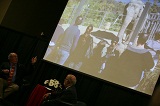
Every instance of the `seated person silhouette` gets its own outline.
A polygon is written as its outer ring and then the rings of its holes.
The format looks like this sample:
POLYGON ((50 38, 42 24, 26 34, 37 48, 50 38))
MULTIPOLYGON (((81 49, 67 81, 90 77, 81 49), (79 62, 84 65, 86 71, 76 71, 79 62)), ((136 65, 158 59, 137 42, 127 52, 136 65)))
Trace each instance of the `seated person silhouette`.
POLYGON ((0 70, 0 103, 2 104, 5 98, 7 97, 14 92, 19 90, 19 88, 22 84, 22 83, 24 76, 30 74, 34 69, 34 68, 33 64, 37 61, 37 57, 33 57, 31 61, 31 63, 32 63, 30 68, 33 68, 30 71, 26 70, 24 65, 19 63, 18 62, 18 55, 15 53, 11 53, 8 56, 8 60, 10 61, 6 62, 3 62, 0 68, 1 72, 0 70))
POLYGON ((72 104, 76 104, 77 102, 77 95, 75 86, 76 82, 76 77, 74 75, 70 74, 68 74, 64 80, 64 85, 65 89, 61 91, 54 91, 50 93, 48 93, 43 96, 44 100, 44 103, 43 101, 42 106, 60 106, 60 103, 63 102, 69 103, 72 104))

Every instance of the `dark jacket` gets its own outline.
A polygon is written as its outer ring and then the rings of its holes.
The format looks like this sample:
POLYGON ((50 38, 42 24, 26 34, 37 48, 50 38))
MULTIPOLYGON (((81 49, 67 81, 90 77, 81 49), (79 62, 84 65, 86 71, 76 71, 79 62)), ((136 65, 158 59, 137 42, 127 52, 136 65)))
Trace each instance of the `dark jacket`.
POLYGON ((77 94, 75 86, 72 86, 68 88, 63 90, 62 92, 59 92, 51 94, 52 98, 53 96, 55 100, 63 101, 69 103, 76 104, 77 102, 77 94))
MULTIPOLYGON (((27 75, 29 75, 32 71, 33 73, 34 67, 35 66, 30 66, 33 68, 30 68, 29 72, 28 69, 27 71, 24 65, 19 63, 17 63, 16 68, 16 74, 14 83, 19 84, 17 85, 21 85, 24 77, 27 75)), ((9 62, 5 62, 1 64, 3 65, 0 66, 0 71, 1 69, 0 74, 0 78, 2 78, 6 80, 8 79, 9 75, 9 73, 7 74, 2 71, 4 69, 8 69, 9 71, 11 66, 9 62)))
POLYGON ((143 71, 147 72, 148 71, 154 66, 154 62, 152 57, 149 51, 145 49, 139 49, 132 46, 128 46, 126 50, 125 50, 117 61, 115 61, 115 63, 111 65, 110 66, 108 70, 104 70, 106 71, 106 76, 107 80, 112 81, 116 83, 127 87, 131 87, 136 86, 139 82, 141 78, 142 74, 143 71))

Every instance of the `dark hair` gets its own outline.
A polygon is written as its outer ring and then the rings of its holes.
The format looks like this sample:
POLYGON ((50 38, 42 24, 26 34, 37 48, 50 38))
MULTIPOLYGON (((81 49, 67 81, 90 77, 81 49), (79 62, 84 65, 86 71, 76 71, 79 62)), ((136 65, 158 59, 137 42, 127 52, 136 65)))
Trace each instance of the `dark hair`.
POLYGON ((86 28, 91 27, 93 30, 93 25, 91 24, 86 28))
POLYGON ((93 25, 91 23, 88 27, 87 25, 86 32, 88 28, 91 28, 90 31, 94 30, 93 29, 93 25))
POLYGON ((76 25, 80 25, 82 23, 83 19, 83 17, 82 16, 78 16, 76 19, 75 23, 76 25))
POLYGON ((148 38, 148 34, 146 33, 139 33, 138 36, 139 36, 137 42, 137 44, 145 44, 148 38))

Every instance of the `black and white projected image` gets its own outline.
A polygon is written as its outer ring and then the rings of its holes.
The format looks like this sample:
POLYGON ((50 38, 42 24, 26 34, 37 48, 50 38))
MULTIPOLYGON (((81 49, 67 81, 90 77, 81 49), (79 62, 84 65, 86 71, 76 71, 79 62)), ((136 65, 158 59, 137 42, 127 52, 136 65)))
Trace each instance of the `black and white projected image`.
POLYGON ((160 70, 160 8, 160 2, 157 0, 92 0, 69 0, 61 17, 46 51, 45 55, 43 59, 75 70, 116 84, 150 95, 152 95, 154 89, 159 76, 160 70))

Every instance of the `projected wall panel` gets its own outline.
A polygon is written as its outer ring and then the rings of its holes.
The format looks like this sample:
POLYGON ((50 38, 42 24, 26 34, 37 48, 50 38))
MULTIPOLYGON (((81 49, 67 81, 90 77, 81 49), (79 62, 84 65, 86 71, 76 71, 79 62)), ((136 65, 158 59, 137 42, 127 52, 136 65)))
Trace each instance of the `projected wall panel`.
POLYGON ((160 11, 158 2, 151 0, 148 2, 144 0, 106 0, 69 0, 59 22, 51 40, 49 44, 45 54, 44 59, 45 60, 79 71, 93 76, 128 88, 147 94, 151 95, 154 89, 156 83, 159 76, 160 66, 159 56, 160 50, 160 17, 159 13, 160 11))

